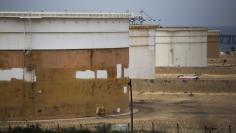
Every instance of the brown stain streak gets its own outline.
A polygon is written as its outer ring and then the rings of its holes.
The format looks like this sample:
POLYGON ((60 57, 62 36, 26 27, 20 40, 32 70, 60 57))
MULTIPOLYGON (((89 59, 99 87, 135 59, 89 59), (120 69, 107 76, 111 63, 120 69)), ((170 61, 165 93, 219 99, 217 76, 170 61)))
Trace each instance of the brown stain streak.
POLYGON ((64 50, 52 51, 48 50, 44 51, 31 51, 30 56, 25 57, 23 51, 0 51, 0 69, 21 68, 27 65, 32 65, 34 70, 36 70, 37 82, 33 84, 19 80, 13 80, 10 82, 0 81, 0 94, 4 96, 0 98, 0 120, 4 119, 7 120, 45 119, 56 118, 66 118, 88 116, 95 116, 96 107, 104 105, 108 114, 112 113, 118 107, 125 111, 128 107, 128 95, 123 93, 123 86, 127 84, 126 78, 116 79, 116 64, 122 64, 122 66, 127 67, 128 65, 128 48, 121 48, 119 49, 107 49, 85 50, 64 50), (75 79, 75 72, 79 70, 85 70, 87 69, 95 71, 104 69, 108 71, 108 80, 103 80, 97 79, 85 80, 75 79), (43 94, 37 94, 40 89, 43 94))

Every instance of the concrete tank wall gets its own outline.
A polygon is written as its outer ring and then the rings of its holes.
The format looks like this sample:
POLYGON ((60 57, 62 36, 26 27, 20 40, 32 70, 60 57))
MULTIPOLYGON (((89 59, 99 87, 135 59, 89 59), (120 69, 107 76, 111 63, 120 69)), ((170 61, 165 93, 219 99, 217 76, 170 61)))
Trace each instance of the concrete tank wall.
POLYGON ((207 42, 207 57, 210 58, 219 58, 219 52, 220 54, 219 48, 220 42, 219 37, 220 31, 216 30, 210 30, 208 31, 207 42))
POLYGON ((1 44, 9 44, 7 45, 0 45, 0 49, 6 49, 15 50, 24 49, 30 47, 33 49, 81 49, 106 48, 117 48, 128 47, 127 40, 128 42, 128 33, 127 29, 128 25, 128 19, 89 19, 85 20, 69 19, 44 19, 28 20, 16 18, 14 19, 4 18, 0 20, 0 32, 5 34, 1 34, 0 39, 1 44), (26 41, 30 41, 31 45, 27 44, 26 41), (47 42, 51 42, 50 46, 47 42), (30 34, 28 33, 30 30, 30 34))
POLYGON ((132 25, 130 26, 129 37, 130 46, 129 51, 129 60, 130 58, 129 67, 129 77, 133 79, 154 79, 155 77, 155 30, 157 26, 149 25, 132 25))
POLYGON ((156 31, 156 67, 203 67, 207 66, 207 29, 203 28, 158 28, 156 31))
POLYGON ((23 32, 17 30, 18 26, 12 27, 16 24, 28 23, 28 19, 10 18, 0 18, 0 27, 8 30, 7 32, 1 31, 0 36, 0 104, 0 120, 23 120, 44 119, 67 118, 91 116, 95 116, 98 108, 105 108, 106 114, 119 113, 117 110, 124 112, 128 111, 128 107, 127 80, 125 77, 124 69, 128 68, 129 59, 128 40, 128 18, 99 18, 95 19, 73 18, 74 19, 56 18, 30 19, 33 28, 35 25, 35 30, 23 32), (88 19, 90 26, 84 27, 82 23, 88 19), (114 39, 111 45, 109 39, 114 39), (9 25, 7 21, 14 23, 9 25), (91 27, 97 27, 93 31, 91 27), (69 40, 74 36, 75 40, 69 40), (37 39, 37 35, 42 36, 37 39), (107 26, 101 26, 99 25, 109 25, 107 26), (114 38, 109 37, 114 36, 114 38))

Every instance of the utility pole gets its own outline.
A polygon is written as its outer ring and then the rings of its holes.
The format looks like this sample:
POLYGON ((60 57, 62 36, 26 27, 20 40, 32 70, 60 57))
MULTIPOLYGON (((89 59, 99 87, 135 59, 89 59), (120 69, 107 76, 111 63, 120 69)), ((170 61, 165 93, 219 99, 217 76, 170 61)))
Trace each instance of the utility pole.
POLYGON ((131 122, 131 133, 133 133, 133 101, 132 88, 132 84, 131 80, 132 82, 131 78, 128 83, 130 90, 130 108, 131 122))

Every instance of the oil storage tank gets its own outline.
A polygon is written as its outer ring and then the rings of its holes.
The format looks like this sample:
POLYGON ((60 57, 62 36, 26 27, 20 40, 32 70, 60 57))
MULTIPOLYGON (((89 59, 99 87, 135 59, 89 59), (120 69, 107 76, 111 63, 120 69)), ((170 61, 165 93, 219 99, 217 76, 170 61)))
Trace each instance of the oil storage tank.
POLYGON ((219 40, 220 31, 218 30, 208 30, 207 41, 207 57, 210 59, 215 58, 219 58, 219 56, 220 50, 219 52, 220 38, 219 40))
POLYGON ((187 27, 169 27, 165 28, 157 28, 156 31, 156 67, 206 67, 207 65, 207 33, 208 29, 207 28, 187 27))
POLYGON ((130 28, 129 35, 129 41, 130 45, 129 52, 129 77, 132 79, 154 79, 155 77, 155 31, 157 27, 160 27, 157 25, 153 25, 143 24, 141 25, 130 25, 129 30, 130 28))
POLYGON ((23 120, 44 119, 67 118, 93 116, 97 115, 102 108, 102 113, 107 114, 126 112, 128 108, 127 80, 124 76, 124 69, 128 68, 129 58, 128 40, 129 28, 129 19, 130 15, 125 13, 72 13, 68 12, 64 13, 56 12, 0 12, 0 108, 0 120, 23 120))

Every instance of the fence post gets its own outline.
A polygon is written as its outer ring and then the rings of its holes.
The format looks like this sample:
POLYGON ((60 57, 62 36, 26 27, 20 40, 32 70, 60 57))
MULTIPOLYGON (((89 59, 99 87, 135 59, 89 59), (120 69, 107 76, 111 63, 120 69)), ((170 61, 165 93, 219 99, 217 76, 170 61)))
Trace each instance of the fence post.
POLYGON ((103 133, 106 133, 106 126, 104 122, 103 129, 103 133))
POLYGON ((8 132, 11 132, 12 129, 10 123, 8 126, 8 132))
POLYGON ((152 121, 152 133, 156 132, 155 131, 154 123, 152 121))
POLYGON ((60 127, 58 123, 57 125, 57 131, 59 132, 60 131, 60 127))
POLYGON ((130 124, 128 122, 128 132, 130 132, 130 124))
POLYGON ((82 129, 82 124, 80 124, 79 128, 82 129))
POLYGON ((229 133, 233 133, 231 131, 231 125, 229 125, 229 129, 228 127, 229 133))
POLYGON ((179 133, 179 124, 177 122, 177 133, 179 133))
POLYGON ((205 125, 204 128, 205 133, 207 133, 207 127, 205 125))

